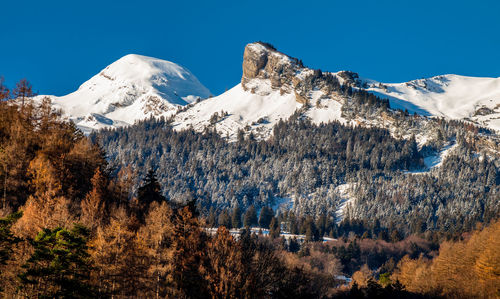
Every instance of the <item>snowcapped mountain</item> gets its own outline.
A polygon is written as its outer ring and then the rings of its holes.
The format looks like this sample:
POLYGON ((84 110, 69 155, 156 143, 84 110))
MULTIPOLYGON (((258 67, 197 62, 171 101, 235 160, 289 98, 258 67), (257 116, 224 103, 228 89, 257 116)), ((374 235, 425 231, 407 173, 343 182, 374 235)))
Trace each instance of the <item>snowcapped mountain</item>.
POLYGON ((301 61, 281 53, 269 44, 257 42, 249 44, 245 48, 241 83, 221 95, 201 101, 195 100, 208 98, 211 94, 190 71, 174 63, 154 58, 137 55, 124 56, 81 85, 77 91, 63 97, 53 97, 54 107, 62 110, 63 114, 85 132, 106 127, 117 127, 132 124, 136 121, 150 117, 172 116, 175 130, 190 128, 200 131, 210 128, 234 140, 239 129, 258 138, 268 138, 272 133, 273 126, 281 119, 287 119, 296 112, 316 123, 335 121, 349 124, 387 127, 391 125, 390 117, 381 114, 371 119, 359 115, 350 95, 345 92, 347 87, 357 90, 363 90, 389 100, 391 108, 407 109, 410 113, 464 120, 500 131, 500 78, 477 78, 454 75, 444 75, 402 83, 383 83, 369 79, 360 78, 358 74, 347 71, 328 73, 304 67, 301 61))
POLYGON ((64 116, 72 120, 81 129, 85 132, 106 127, 116 127, 132 124, 136 121, 150 117, 169 116, 175 113, 179 107, 195 102, 199 98, 206 98, 210 96, 210 91, 200 83, 196 77, 187 69, 172 62, 144 56, 130 54, 121 58, 104 69, 92 78, 81 85, 77 91, 62 97, 52 97, 54 107, 62 110, 64 116))
POLYGON ((221 135, 234 139, 241 128, 247 133, 252 133, 258 138, 266 138, 271 135, 273 126, 281 119, 286 120, 295 112, 300 110, 315 123, 326 122, 334 120, 345 122, 341 115, 342 98, 325 88, 310 88, 306 83, 310 77, 314 75, 315 71, 302 66, 301 62, 277 51, 269 45, 261 43, 251 43, 245 49, 243 63, 243 74, 241 83, 219 96, 205 100, 182 111, 174 117, 174 128, 178 130, 192 128, 198 131, 203 131, 206 127, 215 128, 221 135), (314 107, 308 104, 315 103, 314 107))
POLYGON ((361 79, 360 82, 362 87, 371 92, 383 98, 389 98, 391 108, 407 109, 411 113, 415 112, 422 115, 431 116, 440 116, 451 119, 462 119, 487 127, 500 131, 500 78, 490 78, 468 77, 450 74, 437 76, 430 78, 414 80, 409 82, 401 83, 381 83, 373 80, 361 79))
MULTIPOLYGON (((263 43, 251 43, 246 46, 243 61, 243 75, 240 84, 221 95, 188 107, 177 114, 174 119, 174 127, 179 130, 191 127, 198 131, 203 131, 206 127, 215 129, 224 136, 234 139, 238 130, 242 129, 247 133, 252 133, 258 138, 266 138, 271 135, 274 124, 281 119, 288 119, 296 110, 315 123, 328 122, 334 120, 350 124, 388 127, 392 132, 394 121, 387 121, 388 117, 383 115, 372 119, 357 115, 348 117, 342 111, 353 107, 351 98, 338 90, 336 83, 350 87, 354 90, 363 90, 389 100, 390 108, 406 110, 425 116, 435 116, 468 121, 500 131, 500 78, 477 78, 454 75, 446 75, 394 84, 381 83, 373 80, 360 78, 356 73, 345 71, 334 73, 324 73, 304 67, 300 61, 279 52, 270 45, 263 43)), ((425 138, 423 132, 414 132, 418 138, 425 138)))

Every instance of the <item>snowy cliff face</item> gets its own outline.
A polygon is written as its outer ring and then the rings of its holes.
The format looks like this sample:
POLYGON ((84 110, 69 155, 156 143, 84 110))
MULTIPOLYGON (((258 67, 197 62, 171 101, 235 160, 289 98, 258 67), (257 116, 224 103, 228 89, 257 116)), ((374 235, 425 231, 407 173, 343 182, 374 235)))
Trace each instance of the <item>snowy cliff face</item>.
POLYGON ((85 132, 106 127, 115 127, 132 124, 136 121, 150 117, 169 116, 175 113, 179 106, 184 106, 195 101, 199 98, 203 99, 209 97, 210 93, 189 70, 174 63, 167 61, 149 57, 131 54, 123 57, 107 67, 82 85, 77 91, 65 96, 53 98, 54 107, 62 110, 64 116, 70 119, 85 132))
POLYGON ((469 121, 476 124, 496 130, 500 130, 500 78, 490 78, 468 77, 456 75, 441 75, 430 78, 414 80, 409 82, 401 83, 382 83, 371 80, 365 80, 361 79, 362 84, 366 90, 375 94, 383 98, 389 98, 391 108, 407 109, 409 112, 429 116, 435 116, 444 117, 450 119, 457 119, 469 121))
POLYGON ((251 43, 246 46, 244 53, 243 66, 243 74, 241 83, 219 96, 211 98, 192 106, 176 115, 174 121, 174 128, 178 130, 189 128, 193 128, 198 131, 202 131, 206 128, 214 129, 222 135, 232 140, 236 138, 238 130, 242 130, 247 134, 252 133, 257 139, 265 139, 271 137, 273 126, 281 119, 286 120, 295 112, 300 110, 302 114, 317 123, 335 120, 346 122, 341 116, 341 103, 342 99, 319 84, 310 83, 315 74, 314 70, 306 68, 296 59, 279 52, 267 44, 259 43, 251 43))
POLYGON ((356 73, 345 71, 334 73, 324 73, 304 67, 301 61, 279 52, 266 43, 251 43, 246 46, 243 59, 241 83, 223 94, 189 107, 176 115, 174 121, 174 127, 179 130, 189 128, 201 131, 207 128, 213 129, 232 140, 236 138, 238 130, 242 130, 247 134, 252 133, 256 138, 265 139, 272 135, 272 127, 281 119, 288 119, 293 113, 298 111, 302 117, 306 117, 315 123, 327 122, 335 120, 345 124, 386 127, 397 137, 408 137, 414 133, 418 139, 427 139, 428 132, 397 132, 396 119, 386 113, 367 117, 356 112, 348 116, 343 112, 355 109, 351 97, 339 91, 338 84, 349 86, 354 90, 365 90, 382 98, 389 98, 390 108, 406 110, 428 117, 433 116, 464 120, 500 131, 500 78, 475 78, 452 75, 447 75, 395 84, 387 84, 359 77, 356 73))

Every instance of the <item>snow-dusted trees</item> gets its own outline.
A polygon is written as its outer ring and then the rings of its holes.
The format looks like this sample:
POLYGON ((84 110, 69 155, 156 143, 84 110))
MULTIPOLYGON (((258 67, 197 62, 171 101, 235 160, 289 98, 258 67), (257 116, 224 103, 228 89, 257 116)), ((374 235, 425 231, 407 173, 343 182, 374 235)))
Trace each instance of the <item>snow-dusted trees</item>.
MULTIPOLYGON (((494 217, 498 212, 498 192, 500 180, 498 160, 492 155, 478 163, 481 156, 474 154, 473 145, 462 138, 455 150, 457 154, 449 156, 438 172, 416 175, 404 173, 409 170, 424 170, 423 157, 434 154, 444 142, 454 142, 470 128, 459 122, 438 119, 425 121, 418 117, 394 114, 400 126, 394 134, 385 129, 344 126, 335 122, 315 126, 297 112, 287 121, 279 121, 273 129, 273 137, 266 141, 255 141, 240 132, 237 142, 228 142, 209 129, 202 134, 189 130, 176 133, 164 120, 147 120, 130 127, 96 133, 91 137, 100 140, 113 166, 119 169, 125 165, 138 170, 139 175, 135 182, 136 187, 148 166, 155 166, 165 199, 183 202, 186 196, 197 197, 202 215, 207 215, 213 206, 212 222, 229 227, 240 224, 231 220, 232 210, 238 205, 243 215, 251 205, 258 211, 274 204, 278 197, 294 199, 294 211, 300 215, 311 214, 317 217, 324 213, 331 221, 340 205, 341 198, 335 188, 346 183, 355 184, 356 204, 349 212, 349 217, 369 221, 370 226, 378 218, 382 227, 388 229, 390 222, 403 235, 418 231, 456 229, 457 232, 471 227, 474 222, 494 217), (427 146, 419 150, 416 140, 412 135, 418 126, 424 126, 432 138, 427 146), (407 135, 407 139, 394 139, 393 134, 407 135)), ((371 102, 369 95, 355 95, 361 99, 371 102)), ((392 231, 381 232, 390 236, 392 231)))

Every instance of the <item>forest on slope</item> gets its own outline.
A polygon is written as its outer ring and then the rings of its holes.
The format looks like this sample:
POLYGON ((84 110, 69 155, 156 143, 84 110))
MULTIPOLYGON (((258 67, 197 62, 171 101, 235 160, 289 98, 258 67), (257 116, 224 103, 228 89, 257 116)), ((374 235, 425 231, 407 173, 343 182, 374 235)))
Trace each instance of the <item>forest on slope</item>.
MULTIPOLYGON (((90 137, 102 147, 116 174, 125 169, 137 174, 133 185, 138 186, 140 180, 150 168, 156 171, 164 196, 170 200, 184 201, 196 197, 200 212, 206 216, 237 207, 244 213, 251 205, 259 211, 262 207, 272 207, 284 199, 294 203, 292 209, 295 215, 317 217, 325 215, 330 224, 324 233, 337 237, 339 233, 335 226, 336 216, 343 199, 337 191, 340 186, 350 185, 354 204, 345 211, 344 221, 361 222, 365 229, 378 230, 397 230, 403 237, 416 232, 439 232, 454 235, 473 229, 476 222, 486 222, 498 216, 500 207, 500 170, 498 157, 478 150, 473 140, 464 138, 471 127, 458 121, 432 120, 434 130, 438 131, 437 148, 448 142, 453 142, 457 145, 437 169, 422 172, 424 156, 435 150, 429 145, 419 149, 415 138, 395 139, 387 129, 345 126, 337 122, 315 125, 298 112, 288 120, 279 122, 274 128, 272 137, 267 140, 255 140, 251 133, 247 136, 240 130, 236 142, 229 142, 211 129, 202 133, 186 130, 178 132, 172 129, 168 120, 152 119, 140 122, 131 127, 99 131, 90 137)), ((401 114, 401 126, 411 123, 420 124, 418 117, 401 114)))
MULTIPOLYGON (((129 130, 151 125, 150 130, 138 131, 154 145, 153 132, 169 142, 165 143, 175 155, 163 159, 177 159, 169 175, 186 171, 186 186, 177 178, 165 181, 161 167, 145 175, 138 176, 136 169, 148 170, 158 163, 138 160, 137 168, 124 166, 120 170, 107 163, 118 161, 69 123, 61 120, 58 112, 52 110, 48 99, 37 103, 32 102, 33 90, 27 81, 22 81, 10 93, 18 100, 14 103, 6 87, 0 86, 0 132, 2 199, 0 212, 0 293, 7 298, 327 298, 367 298, 395 296, 403 298, 456 297, 494 297, 499 291, 498 213, 488 200, 495 202, 498 173, 489 160, 470 160, 468 164, 457 158, 453 165, 469 165, 461 176, 447 181, 464 205, 466 196, 460 197, 458 183, 468 193, 484 185, 479 200, 484 209, 474 221, 474 232, 464 233, 472 224, 465 225, 452 234, 441 228, 423 223, 415 228, 392 219, 392 226, 380 219, 373 221, 348 217, 338 226, 328 213, 311 214, 275 213, 268 202, 285 185, 299 192, 313 190, 321 185, 347 181, 359 174, 378 179, 386 175, 405 177, 401 170, 420 166, 421 159, 414 140, 394 140, 385 130, 344 127, 336 123, 316 126, 297 118, 276 126, 274 140, 260 142, 241 136, 236 143, 228 143, 212 132, 201 134, 190 131, 175 133, 161 121, 147 121, 129 130), (236 178, 245 179, 257 168, 267 175, 276 167, 276 177, 284 176, 294 168, 279 170, 278 166, 302 162, 311 163, 283 182, 265 182, 269 197, 257 202, 252 192, 236 193, 249 201, 248 210, 243 201, 233 206, 228 204, 210 205, 215 188, 200 192, 189 187, 199 186, 195 174, 220 167, 221 174, 209 173, 205 185, 226 175, 219 185, 233 184, 236 192, 256 184, 251 180, 233 182, 233 174, 222 165, 238 165, 236 178), (308 237, 303 244, 294 239, 286 241, 280 234, 281 228, 305 233, 308 237), (260 220, 272 229, 270 235, 251 234, 248 227, 260 220), (366 153, 390 148, 401 153, 384 156, 385 162, 375 163, 383 157, 366 153), (226 213, 232 222, 210 219, 219 212, 226 213), (243 228, 237 239, 226 229, 230 226, 243 228), (335 235, 336 240, 324 243, 317 241, 325 234, 335 235), (352 275, 353 281, 348 287, 341 274, 352 275), (427 275, 440 278, 430 285, 425 282, 427 275), (220 226, 215 234, 208 233, 208 226, 220 226), (343 146, 351 142, 352 152, 347 154, 343 146), (472 177, 479 170, 489 175, 472 177), (257 219, 257 208, 261 218, 267 213, 269 219, 257 219), (190 169, 183 169, 191 160, 195 162, 190 169), (209 159, 217 155, 229 160, 209 159), (265 170, 266 161, 274 162, 265 170)), ((472 153, 469 159, 478 159, 472 153)))

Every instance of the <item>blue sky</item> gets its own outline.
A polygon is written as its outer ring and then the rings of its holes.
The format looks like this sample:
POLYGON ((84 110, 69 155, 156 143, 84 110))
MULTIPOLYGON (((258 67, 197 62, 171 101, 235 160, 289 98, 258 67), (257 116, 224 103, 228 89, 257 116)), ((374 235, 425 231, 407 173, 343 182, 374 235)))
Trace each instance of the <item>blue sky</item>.
POLYGON ((452 1, 445 0, 395 1, 374 0, 368 1, 274 1, 270 0, 194 1, 11 1, 7 0, 0 3, 1 40, 0 45, 0 72, 10 87, 21 78, 27 78, 41 94, 62 95, 76 90, 80 84, 120 57, 130 53, 142 54, 176 62, 190 69, 215 95, 238 83, 241 75, 242 54, 245 44, 260 40, 272 43, 278 50, 303 60, 305 65, 327 71, 352 70, 363 76, 385 82, 399 82, 446 73, 474 76, 500 77, 500 0, 452 1))

